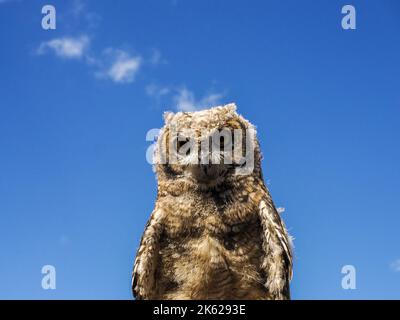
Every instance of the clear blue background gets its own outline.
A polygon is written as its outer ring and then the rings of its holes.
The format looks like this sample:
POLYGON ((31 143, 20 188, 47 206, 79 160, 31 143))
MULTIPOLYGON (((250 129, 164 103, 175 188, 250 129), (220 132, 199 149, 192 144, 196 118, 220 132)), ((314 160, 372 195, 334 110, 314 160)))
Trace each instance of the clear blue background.
POLYGON ((162 111, 174 108, 172 97, 164 96, 161 102, 145 92, 148 85, 185 86, 200 98, 210 92, 223 92, 221 103, 236 102, 240 113, 257 125, 264 156, 263 169, 276 205, 285 207, 284 219, 295 240, 295 262, 292 294, 294 299, 321 299, 400 298, 400 273, 391 264, 400 258, 400 175, 399 128, 400 106, 400 3, 396 1, 350 1, 357 9, 357 30, 341 29, 341 9, 348 1, 180 1, 85 1, 80 13, 72 14, 74 1, 27 1, 9 0, 0 2, 0 298, 66 299, 131 299, 130 277, 134 256, 146 221, 153 207, 156 194, 156 179, 144 155, 150 143, 145 140, 147 130, 162 126, 162 111), (91 38, 90 52, 98 56, 106 47, 123 48, 141 56, 146 62, 156 49, 165 61, 154 65, 144 62, 132 83, 123 84, 95 77, 95 68, 82 59, 63 59, 51 53, 38 55, 36 51, 40 43, 59 37, 87 35, 91 38), (44 31, 41 27, 41 7, 49 2, 57 8, 57 30, 44 31), (41 267, 46 264, 55 265, 57 272, 57 290, 41 289, 41 267), (343 290, 341 268, 348 264, 354 265, 357 271, 357 290, 343 290), (87 19, 89 11, 97 19, 87 19))

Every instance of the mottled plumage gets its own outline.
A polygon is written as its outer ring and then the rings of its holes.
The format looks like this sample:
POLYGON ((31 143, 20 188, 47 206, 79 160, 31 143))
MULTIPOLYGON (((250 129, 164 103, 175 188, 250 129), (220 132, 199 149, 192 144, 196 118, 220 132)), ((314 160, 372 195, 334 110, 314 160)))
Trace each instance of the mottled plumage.
POLYGON ((289 236, 264 183, 261 170, 259 145, 255 136, 251 138, 251 146, 254 150, 254 169, 248 174, 236 174, 235 170, 241 164, 212 164, 208 166, 197 164, 187 164, 183 159, 177 163, 160 163, 162 158, 170 152, 165 145, 172 133, 171 128, 176 128, 179 134, 184 133, 187 127, 195 131, 197 142, 216 130, 223 128, 246 130, 254 128, 248 121, 236 113, 236 105, 230 104, 202 111, 190 112, 166 113, 165 118, 166 123, 157 142, 157 150, 155 154, 155 165, 158 181, 158 192, 155 208, 147 224, 135 259, 132 282, 133 295, 138 299, 290 299, 289 284, 292 273, 292 252, 289 236))

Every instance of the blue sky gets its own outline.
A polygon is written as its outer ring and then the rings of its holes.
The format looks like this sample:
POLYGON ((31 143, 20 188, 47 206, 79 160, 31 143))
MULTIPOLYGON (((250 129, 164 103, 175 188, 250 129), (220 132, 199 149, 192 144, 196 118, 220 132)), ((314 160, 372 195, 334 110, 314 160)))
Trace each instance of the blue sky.
POLYGON ((130 299, 130 274, 135 253, 145 224, 155 202, 156 180, 145 156, 149 143, 144 139, 148 130, 162 126, 162 111, 236 101, 240 113, 257 126, 264 156, 264 174, 276 204, 285 208, 284 219, 295 240, 295 261, 292 294, 294 299, 323 299, 400 298, 400 202, 399 142, 400 92, 399 84, 400 66, 400 4, 396 0, 374 1, 209 1, 46 1, 2 0, 0 7, 0 298, 45 299, 130 299), (41 9, 44 4, 53 4, 57 11, 57 30, 43 30, 41 9), (52 264, 57 270, 57 290, 42 290, 41 267, 52 264), (343 30, 341 9, 344 4, 353 4, 357 14, 357 30, 343 30), (341 268, 350 264, 356 268, 356 290, 343 290, 341 268))

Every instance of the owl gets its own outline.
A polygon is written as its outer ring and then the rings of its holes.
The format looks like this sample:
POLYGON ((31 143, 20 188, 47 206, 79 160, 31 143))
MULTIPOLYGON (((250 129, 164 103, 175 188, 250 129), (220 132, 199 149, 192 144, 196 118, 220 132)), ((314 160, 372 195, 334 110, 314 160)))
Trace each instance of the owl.
POLYGON ((154 164, 158 183, 155 207, 147 223, 137 252, 132 275, 132 290, 135 299, 156 299, 160 300, 187 299, 290 299, 289 285, 292 275, 292 254, 291 239, 264 182, 261 167, 261 153, 254 126, 235 111, 237 106, 233 103, 200 111, 169 113, 164 114, 165 123, 156 142, 154 154, 154 164))

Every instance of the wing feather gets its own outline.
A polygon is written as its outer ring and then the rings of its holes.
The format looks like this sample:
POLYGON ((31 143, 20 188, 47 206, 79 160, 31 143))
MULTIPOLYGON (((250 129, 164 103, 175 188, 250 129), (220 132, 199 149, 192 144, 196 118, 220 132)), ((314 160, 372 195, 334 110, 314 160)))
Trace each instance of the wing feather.
POLYGON ((267 279, 265 284, 274 299, 290 299, 289 283, 292 278, 292 255, 291 239, 282 220, 273 203, 270 197, 268 196, 261 201, 259 205, 259 214, 261 223, 263 230, 263 241, 264 257, 262 266, 266 274, 267 279))
POLYGON ((132 274, 132 290, 133 294, 136 299, 152 299, 155 294, 155 284, 156 286, 155 272, 157 264, 159 249, 159 241, 163 229, 162 224, 162 211, 156 208, 151 215, 146 225, 145 230, 141 239, 140 245, 137 251, 132 274))

